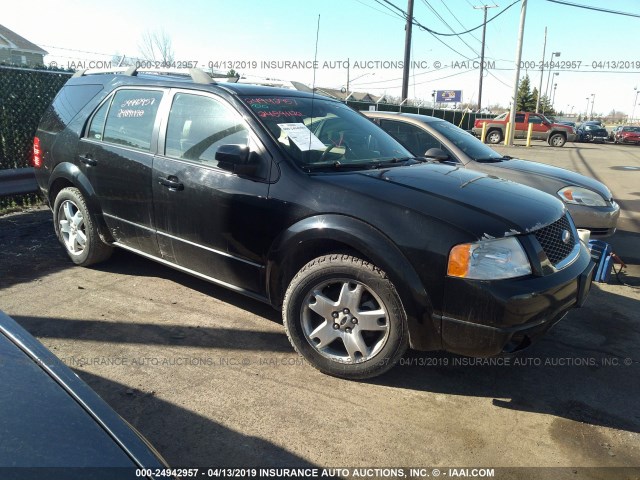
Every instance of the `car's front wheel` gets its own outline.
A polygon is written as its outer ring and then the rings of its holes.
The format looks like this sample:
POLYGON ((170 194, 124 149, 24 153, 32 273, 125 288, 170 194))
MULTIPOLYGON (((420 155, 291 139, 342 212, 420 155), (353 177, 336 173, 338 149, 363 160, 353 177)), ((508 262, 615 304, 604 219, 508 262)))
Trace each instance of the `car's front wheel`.
POLYGON ((564 135, 560 134, 553 134, 549 139, 549 143, 551 146, 558 147, 563 147, 566 142, 566 138, 564 135))
POLYGON ((285 294, 283 309, 284 325, 288 336, 295 349, 316 368, 326 374, 348 379, 362 379, 374 377, 390 369, 401 358, 408 346, 408 336, 406 315, 396 289, 385 273, 375 266, 359 258, 344 254, 331 254, 314 259, 306 265, 295 275, 285 294))
POLYGON ((102 242, 83 196, 77 188, 69 187, 61 190, 56 197, 53 208, 54 222, 57 235, 72 261, 77 265, 86 266, 108 259, 112 252, 112 247, 102 242))
POLYGON ((493 144, 499 144, 502 140, 502 132, 499 130, 491 130, 487 135, 486 139, 488 143, 493 144))

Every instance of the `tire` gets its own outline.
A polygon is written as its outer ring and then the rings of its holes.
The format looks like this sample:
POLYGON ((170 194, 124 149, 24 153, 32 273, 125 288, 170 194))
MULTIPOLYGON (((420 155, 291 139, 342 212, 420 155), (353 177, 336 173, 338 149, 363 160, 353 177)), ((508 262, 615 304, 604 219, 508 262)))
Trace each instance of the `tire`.
POLYGON ((499 130, 492 130, 487 134, 486 139, 487 143, 494 144, 499 144, 503 139, 502 132, 499 130))
POLYGON ((549 139, 548 143, 552 146, 556 147, 560 147, 564 146, 566 142, 566 138, 564 135, 560 134, 553 134, 549 139))
POLYGON ((406 351, 408 347, 408 333, 406 315, 400 299, 394 286, 383 271, 362 259, 344 254, 330 254, 312 260, 297 273, 288 286, 283 303, 283 321, 287 335, 295 350, 320 371, 331 376, 352 380, 370 378, 381 374, 392 368, 406 351))
POLYGON ((99 237, 95 222, 90 213, 83 196, 77 188, 69 187, 61 190, 55 198, 53 210, 55 231, 71 260, 76 264, 82 266, 88 266, 108 259, 111 255, 113 248, 102 241, 99 237))

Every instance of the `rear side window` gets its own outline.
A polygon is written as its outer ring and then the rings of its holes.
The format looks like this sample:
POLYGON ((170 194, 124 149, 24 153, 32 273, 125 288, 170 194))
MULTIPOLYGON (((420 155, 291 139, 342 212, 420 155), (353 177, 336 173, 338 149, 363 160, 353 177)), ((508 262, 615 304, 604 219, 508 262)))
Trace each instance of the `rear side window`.
MULTIPOLYGON (((146 151, 150 150, 151 141, 156 115, 163 93, 159 91, 136 89, 130 90, 119 90, 114 96, 107 114, 104 128, 103 141, 146 151)), ((100 124, 96 123, 96 132, 100 124)), ((96 120, 95 116, 91 129, 96 120)), ((101 114, 100 109, 96 115, 101 114)))
POLYGON ((63 130, 66 126, 77 114, 84 107, 103 89, 102 85, 87 84, 85 85, 67 85, 62 88, 55 98, 53 102, 43 116, 39 128, 45 131, 53 133, 57 133, 63 130))
POLYGON ((165 156, 201 162, 216 166, 215 155, 220 145, 231 144, 247 145, 249 141, 249 133, 242 118, 236 111, 216 100, 207 96, 177 93, 174 98, 169 116, 165 144, 165 156))
POLYGON ((88 134, 88 138, 96 140, 102 140, 105 122, 107 113, 111 104, 111 97, 109 100, 103 103, 92 119, 88 134))

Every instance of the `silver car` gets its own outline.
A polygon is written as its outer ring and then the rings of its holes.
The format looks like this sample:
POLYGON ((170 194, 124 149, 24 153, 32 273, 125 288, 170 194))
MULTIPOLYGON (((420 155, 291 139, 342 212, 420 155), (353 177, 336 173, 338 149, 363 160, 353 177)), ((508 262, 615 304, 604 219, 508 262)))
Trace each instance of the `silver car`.
POLYGON ((620 209, 607 186, 596 180, 572 171, 531 161, 502 156, 467 132, 444 120, 424 115, 371 111, 364 111, 363 113, 402 143, 415 155, 421 157, 428 157, 441 162, 457 164, 462 168, 471 169, 530 186, 560 198, 566 205, 572 216, 577 227, 591 230, 591 236, 601 238, 613 235, 615 231, 620 209))

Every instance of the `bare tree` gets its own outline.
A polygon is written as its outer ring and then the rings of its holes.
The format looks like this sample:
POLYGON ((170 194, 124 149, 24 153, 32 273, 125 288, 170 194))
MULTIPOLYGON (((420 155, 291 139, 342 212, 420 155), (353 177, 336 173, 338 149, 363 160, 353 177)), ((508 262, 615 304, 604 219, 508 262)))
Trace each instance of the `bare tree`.
POLYGON ((141 55, 145 60, 161 62, 168 64, 172 63, 174 60, 174 53, 170 36, 162 29, 153 31, 146 30, 142 35, 141 43, 139 45, 139 50, 141 55))
POLYGON ((119 66, 126 67, 135 65, 138 59, 134 57, 130 57, 123 54, 116 53, 112 56, 111 61, 111 65, 115 67, 115 66, 119 66))

